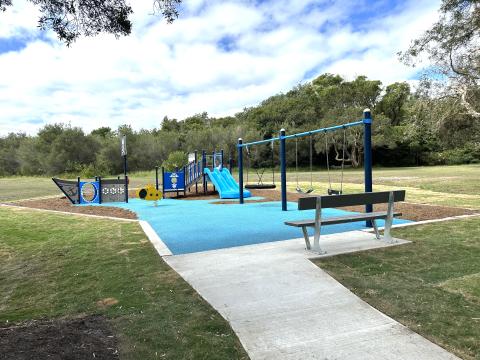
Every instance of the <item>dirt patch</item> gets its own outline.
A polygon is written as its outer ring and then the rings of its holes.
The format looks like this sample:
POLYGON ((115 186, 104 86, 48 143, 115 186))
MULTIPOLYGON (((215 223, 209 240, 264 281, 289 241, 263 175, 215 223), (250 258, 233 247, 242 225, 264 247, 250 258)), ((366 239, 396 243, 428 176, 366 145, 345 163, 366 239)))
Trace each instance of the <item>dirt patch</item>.
POLYGON ((189 191, 187 191, 185 195, 180 191, 178 195, 174 192, 165 193, 165 198, 171 198, 187 200, 199 200, 218 199, 218 192, 213 190, 213 186, 209 185, 205 194, 201 183, 196 190, 195 185, 192 186, 189 191))
POLYGON ((130 219, 137 219, 136 213, 128 210, 115 207, 101 206, 79 206, 73 205, 65 196, 60 198, 49 198, 43 199, 27 200, 12 202, 12 204, 31 208, 43 209, 85 214, 94 215, 107 216, 130 219))
POLYGON ((106 319, 100 316, 89 316, 84 318, 43 321, 33 321, 19 325, 0 328, 0 359, 30 360, 35 359, 74 359, 78 360, 89 359, 119 359, 117 341, 106 319))
POLYGON ((119 301, 117 299, 113 298, 107 298, 100 300, 96 303, 98 307, 104 309, 111 306, 118 304, 119 301))

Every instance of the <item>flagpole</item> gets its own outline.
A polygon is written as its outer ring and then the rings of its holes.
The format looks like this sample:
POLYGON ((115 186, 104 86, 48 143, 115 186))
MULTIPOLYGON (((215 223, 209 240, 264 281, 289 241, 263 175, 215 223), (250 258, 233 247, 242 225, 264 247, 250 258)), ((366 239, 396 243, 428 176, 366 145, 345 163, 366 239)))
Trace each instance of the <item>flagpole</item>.
POLYGON ((123 157, 124 163, 123 162, 124 170, 124 175, 126 178, 127 174, 127 153, 126 140, 126 136, 125 134, 122 138, 121 147, 121 153, 123 157))
POLYGON ((126 139, 126 135, 124 135, 121 140, 121 154, 123 157, 124 174, 125 184, 125 201, 128 202, 128 185, 127 166, 127 154, 126 139))

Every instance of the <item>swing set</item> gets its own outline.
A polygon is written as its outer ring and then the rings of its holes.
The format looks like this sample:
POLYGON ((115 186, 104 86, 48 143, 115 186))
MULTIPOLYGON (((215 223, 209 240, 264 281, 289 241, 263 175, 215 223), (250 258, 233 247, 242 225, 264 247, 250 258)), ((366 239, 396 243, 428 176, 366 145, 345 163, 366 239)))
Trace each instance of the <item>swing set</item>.
MULTIPOLYGON (((371 113, 369 109, 364 109, 364 116, 361 120, 340 125, 323 128, 290 135, 286 135, 285 129, 281 129, 279 137, 244 143, 240 137, 237 144, 238 156, 240 204, 244 203, 243 191, 244 187, 243 180, 243 149, 246 148, 247 158, 247 184, 245 188, 253 189, 270 188, 275 188, 274 165, 274 153, 273 149, 275 141, 279 141, 280 145, 279 153, 280 157, 281 194, 282 198, 282 210, 287 212, 287 192, 286 169, 286 141, 290 139, 295 139, 295 161, 296 183, 296 192, 303 194, 309 194, 314 191, 313 184, 313 135, 323 133, 325 140, 325 151, 327 166, 328 179, 329 183, 327 191, 328 195, 339 195, 343 194, 343 188, 347 134, 347 129, 351 127, 360 126, 364 126, 364 178, 365 192, 372 192, 372 157, 371 134, 371 123, 372 125, 371 113), (258 177, 257 184, 248 184, 248 171, 250 168, 250 158, 251 154, 250 149, 253 145, 270 144, 272 148, 272 160, 273 184, 267 184, 263 183, 262 179, 265 169, 255 169, 258 177), (343 139, 341 164, 340 189, 334 189, 332 185, 331 166, 329 158, 329 153, 330 147, 329 143, 328 132, 343 130, 343 139), (298 156, 298 138, 309 137, 310 186, 307 188, 302 188, 299 181, 298 156)), ((372 206, 367 204, 366 212, 372 212, 372 206)))
POLYGON ((275 178, 275 172, 274 149, 274 142, 270 142, 271 148, 271 159, 272 183, 263 183, 263 177, 265 173, 266 169, 265 167, 254 167, 257 177, 257 183, 249 183, 249 174, 251 166, 251 159, 252 155, 249 147, 247 145, 245 148, 247 156, 246 177, 246 182, 245 189, 276 189, 275 178))
MULTIPOLYGON (((329 151, 330 147, 329 145, 327 131, 324 132, 325 144, 326 166, 327 167, 328 181, 329 185, 327 191, 328 195, 341 195, 343 192, 343 183, 345 163, 345 149, 347 145, 346 140, 347 139, 346 134, 347 129, 345 126, 343 129, 342 158, 341 159, 341 166, 340 189, 338 190, 332 188, 332 182, 331 169, 329 159, 329 151)), ((300 194, 309 194, 314 192, 313 183, 313 133, 309 133, 309 163, 310 181, 310 185, 308 188, 304 189, 300 186, 298 164, 299 164, 298 157, 298 138, 299 137, 295 136, 295 162, 296 184, 296 192, 300 194)))

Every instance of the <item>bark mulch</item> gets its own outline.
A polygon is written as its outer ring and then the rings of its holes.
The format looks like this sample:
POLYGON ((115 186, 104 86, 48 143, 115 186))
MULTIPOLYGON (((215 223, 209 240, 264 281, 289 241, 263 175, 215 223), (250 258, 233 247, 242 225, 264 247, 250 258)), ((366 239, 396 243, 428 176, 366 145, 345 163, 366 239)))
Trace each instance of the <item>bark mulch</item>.
MULTIPOLYGON (((27 207, 87 214, 108 216, 122 218, 133 219, 137 219, 136 213, 128 210, 115 207, 101 206, 74 206, 64 197, 60 198, 52 198, 18 201, 13 204, 27 207)), ((402 218, 414 221, 430 220, 462 215, 467 215, 479 213, 475 210, 461 208, 401 202, 395 204, 395 210, 402 213, 402 218)), ((218 200, 218 194, 211 189, 204 196, 202 187, 199 185, 198 194, 193 190, 185 196, 181 195, 177 197, 174 193, 166 194, 170 198, 176 198, 184 200, 218 200)), ((253 202, 281 201, 280 191, 277 189, 272 190, 251 190, 253 196, 263 198, 259 200, 244 199, 246 203, 253 202)), ((294 202, 307 195, 295 193, 288 193, 288 200, 294 202)), ((237 204, 239 200, 233 199, 232 200, 216 201, 213 203, 217 205, 232 204, 237 204)), ((360 206, 342 208, 350 211, 363 212, 364 208, 360 206)), ((375 210, 386 210, 386 204, 374 205, 375 210)), ((130 194, 130 199, 135 197, 133 190, 130 194)))
POLYGON ((132 211, 115 207, 101 206, 75 206, 65 197, 60 197, 58 198, 48 198, 13 202, 10 204, 26 207, 40 209, 53 210, 60 211, 93 215, 109 216, 113 217, 129 219, 137 219, 137 215, 132 211))
MULTIPOLYGON (((479 211, 468 209, 453 207, 440 206, 423 204, 419 204, 404 202, 395 203, 395 210, 401 212, 402 214, 401 218, 416 221, 420 221, 438 219, 455 216, 463 215, 467 215, 479 213, 479 211)), ((277 201, 281 201, 281 193, 277 190, 252 190, 252 196, 257 196, 262 197, 265 199, 257 200, 251 200, 245 199, 245 202, 254 202, 277 201)), ((301 197, 309 196, 296 193, 288 193, 287 197, 289 201, 296 202, 301 197)), ((346 207, 341 209, 349 211, 364 212, 364 207, 360 206, 356 206, 354 207, 346 207)), ((378 211, 385 211, 387 207, 387 204, 374 205, 374 209, 378 211)), ((215 204, 227 204, 238 203, 238 199, 231 201, 225 201, 215 202, 215 204)))

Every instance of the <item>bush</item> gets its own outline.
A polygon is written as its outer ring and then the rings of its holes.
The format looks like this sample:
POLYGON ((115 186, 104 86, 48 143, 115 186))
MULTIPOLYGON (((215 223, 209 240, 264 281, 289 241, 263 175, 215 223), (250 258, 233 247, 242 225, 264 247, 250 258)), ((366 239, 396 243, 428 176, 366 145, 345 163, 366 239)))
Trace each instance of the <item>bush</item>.
POLYGON ((463 147, 445 151, 443 152, 447 166, 448 165, 466 164, 477 163, 480 161, 480 144, 475 144, 469 143, 463 147))
POLYGON ((469 164, 480 163, 480 144, 471 143, 467 143, 464 147, 446 150, 441 152, 434 153, 434 152, 428 154, 426 161, 429 165, 454 165, 469 164))
POLYGON ((166 171, 170 172, 174 171, 178 168, 179 169, 188 164, 188 155, 185 153, 181 151, 175 151, 171 153, 170 153, 168 157, 162 164, 166 171))

